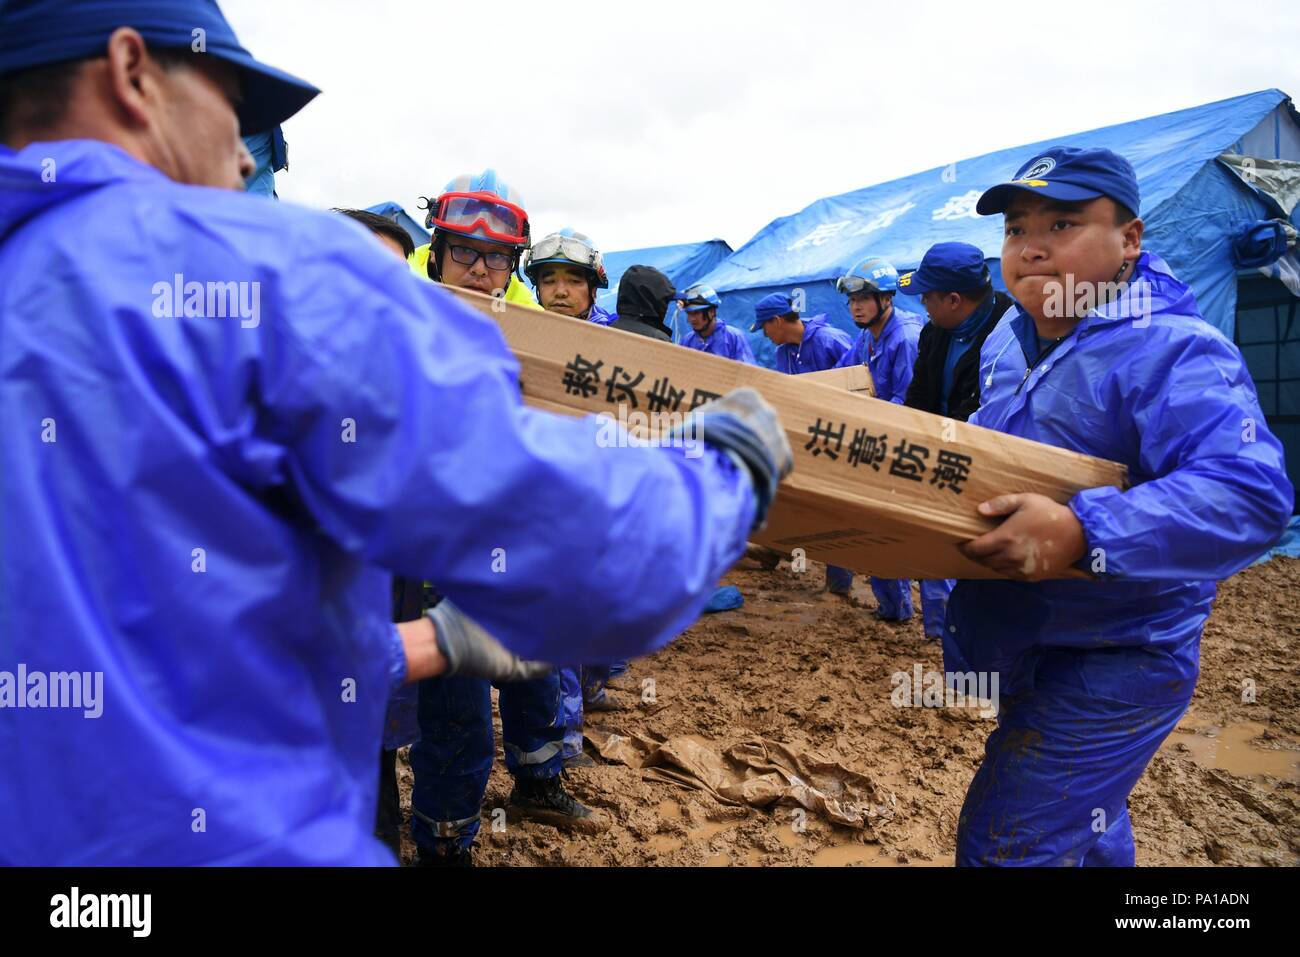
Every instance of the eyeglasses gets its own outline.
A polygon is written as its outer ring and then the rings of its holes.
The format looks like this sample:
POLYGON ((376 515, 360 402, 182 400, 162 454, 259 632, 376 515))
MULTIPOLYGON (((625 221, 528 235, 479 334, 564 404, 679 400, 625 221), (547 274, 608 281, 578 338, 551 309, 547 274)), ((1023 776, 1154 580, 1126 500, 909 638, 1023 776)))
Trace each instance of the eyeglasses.
POLYGON ((522 208, 489 192, 449 192, 438 197, 435 206, 431 207, 425 221, 426 228, 437 228, 466 235, 482 232, 485 237, 514 245, 528 245, 528 215, 522 208))
POLYGON ((467 267, 472 267, 481 257, 487 269, 497 271, 510 269, 513 263, 513 254, 500 251, 490 251, 484 252, 474 248, 462 245, 448 245, 447 249, 453 261, 467 267))

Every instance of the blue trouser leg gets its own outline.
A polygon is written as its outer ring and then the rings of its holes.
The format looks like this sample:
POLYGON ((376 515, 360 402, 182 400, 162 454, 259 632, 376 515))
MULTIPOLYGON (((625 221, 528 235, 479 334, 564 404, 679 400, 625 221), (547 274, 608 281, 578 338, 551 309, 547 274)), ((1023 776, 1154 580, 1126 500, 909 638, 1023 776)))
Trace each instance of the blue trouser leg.
POLYGON ((958 822, 956 862, 960 866, 992 865, 1127 866, 1134 864, 1133 838, 1127 811, 1127 797, 1157 750, 1186 710, 1189 699, 1173 705, 1136 705, 1095 696, 1074 683, 1046 681, 1021 695, 1002 698, 998 724, 986 743, 986 755, 969 788, 958 822))
POLYGON ((897 580, 872 577, 870 581, 872 591, 878 602, 878 613, 881 618, 892 621, 905 621, 911 618, 913 610, 910 587, 910 580, 897 580))
POLYGON ((833 593, 847 594, 852 585, 854 574, 851 570, 827 564, 826 569, 827 589, 833 593))
POLYGON ((585 704, 591 704, 603 700, 605 693, 605 684, 611 676, 611 667, 606 665, 598 665, 594 666, 583 666, 581 670, 583 699, 585 704))
POLYGON ((938 638, 943 637, 948 598, 955 584, 955 580, 920 580, 920 590, 925 634, 929 637, 938 638))
POLYGON ((622 659, 613 661, 609 667, 609 678, 617 677, 627 672, 630 666, 630 661, 625 659, 622 659))
POLYGON ((481 806, 493 761, 494 741, 491 714, 490 684, 484 679, 453 677, 429 679, 420 683, 418 709, 421 739, 412 746, 410 755, 414 778, 412 801, 412 836, 418 845, 432 849, 449 842, 459 848, 469 848, 480 827, 481 806))
POLYGON ((543 677, 529 681, 500 684, 498 702, 501 715, 507 769, 517 778, 542 779, 557 776, 561 771, 564 736, 564 724, 560 673, 554 668, 543 677))
POLYGON ((568 758, 581 753, 583 749, 582 727, 583 723, 583 688, 579 668, 559 668, 563 709, 564 742, 562 756, 568 758))

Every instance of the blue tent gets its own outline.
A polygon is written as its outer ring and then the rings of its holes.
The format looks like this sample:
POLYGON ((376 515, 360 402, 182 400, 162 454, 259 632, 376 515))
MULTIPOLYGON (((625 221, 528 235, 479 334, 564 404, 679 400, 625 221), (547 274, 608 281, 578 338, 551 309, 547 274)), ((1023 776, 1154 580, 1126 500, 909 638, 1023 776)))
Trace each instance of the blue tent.
POLYGON ((402 205, 389 201, 368 207, 366 211, 375 213, 393 221, 404 228, 418 247, 430 242, 430 233, 423 229, 421 224, 407 214, 402 205))
MULTIPOLYGON (((1000 283, 1001 218, 976 216, 973 205, 985 188, 1008 179, 1036 153, 1052 145, 1105 146, 1132 161, 1140 181, 1145 247, 1161 254, 1194 291, 1205 318, 1242 346, 1271 426, 1287 446, 1291 478, 1300 487, 1300 325, 1296 315, 1298 299, 1282 283, 1254 271, 1237 271, 1230 254, 1231 237, 1244 223, 1294 216, 1300 170, 1284 161, 1300 161, 1300 120, 1287 93, 1271 89, 1167 114, 1003 150, 814 202, 799 213, 774 220, 701 280, 716 288, 723 300, 720 318, 747 330, 756 301, 772 292, 803 293, 806 314, 826 312, 833 323, 856 335, 842 298, 834 291, 833 280, 855 261, 880 255, 902 271, 914 268, 934 242, 959 240, 981 247, 1000 283), (1293 182, 1281 205, 1262 193, 1242 171, 1276 159, 1293 182)), ((759 333, 749 335, 758 361, 772 365, 773 346, 759 333)), ((922 312, 918 302, 900 297, 906 308, 922 312)))
MULTIPOLYGON (((903 271, 915 267, 930 244, 947 240, 965 241, 983 248, 996 274, 1001 242, 1001 218, 976 216, 973 205, 983 189, 1009 178, 1032 154, 1052 145, 1105 146, 1123 154, 1134 164, 1140 181, 1147 247, 1159 252, 1195 291, 1206 318, 1230 335, 1234 326, 1236 274, 1228 255, 1227 238, 1240 222, 1269 217, 1264 203, 1216 158, 1228 151, 1260 157, 1300 160, 1300 122, 1285 92, 1268 90, 1168 114, 1004 150, 815 202, 798 213, 773 221, 704 278, 723 296, 723 316, 737 327, 752 320, 752 304, 770 292, 804 288, 809 313, 827 312, 836 324, 855 332, 841 298, 833 292, 833 279, 856 260, 879 255, 903 271)), ((755 352, 770 356, 771 346, 755 335, 755 352)))
POLYGON ((604 253, 604 261, 611 286, 597 296, 598 304, 612 312, 616 309, 618 284, 623 273, 633 265, 648 265, 660 269, 670 278, 678 289, 699 279, 732 253, 731 247, 720 238, 709 241, 604 253))

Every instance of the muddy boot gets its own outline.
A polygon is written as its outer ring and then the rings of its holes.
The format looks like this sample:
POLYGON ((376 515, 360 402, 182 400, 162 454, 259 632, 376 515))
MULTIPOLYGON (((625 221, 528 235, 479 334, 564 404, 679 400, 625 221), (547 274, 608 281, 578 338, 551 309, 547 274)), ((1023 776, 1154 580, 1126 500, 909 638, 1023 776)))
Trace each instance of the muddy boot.
POLYGON ((584 752, 579 752, 563 759, 563 766, 566 770, 592 768, 596 766, 596 762, 588 755, 584 752))
POLYGON ((604 812, 587 808, 565 791, 559 775, 541 780, 517 779, 507 804, 508 811, 514 816, 584 833, 602 833, 610 827, 610 820, 604 812))
POLYGON ((628 705, 608 694, 604 694, 600 698, 590 701, 584 702, 584 712, 621 712, 630 710, 628 705))
POLYGON ((449 843, 435 850, 421 845, 417 847, 417 854, 416 867, 474 867, 470 849, 460 849, 449 843))

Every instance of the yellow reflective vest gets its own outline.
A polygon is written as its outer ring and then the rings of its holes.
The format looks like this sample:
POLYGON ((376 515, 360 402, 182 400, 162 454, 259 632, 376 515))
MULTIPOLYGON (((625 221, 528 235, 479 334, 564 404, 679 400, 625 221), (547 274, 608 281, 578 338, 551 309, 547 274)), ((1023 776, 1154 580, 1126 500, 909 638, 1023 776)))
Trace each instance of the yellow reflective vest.
MULTIPOLYGON (((519 280, 517 275, 512 274, 504 296, 505 301, 540 311, 542 308, 526 285, 519 280)), ((423 278, 428 279, 427 265, 431 247, 430 242, 416 248, 412 255, 408 258, 408 262, 414 272, 423 278)))

